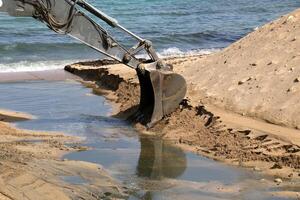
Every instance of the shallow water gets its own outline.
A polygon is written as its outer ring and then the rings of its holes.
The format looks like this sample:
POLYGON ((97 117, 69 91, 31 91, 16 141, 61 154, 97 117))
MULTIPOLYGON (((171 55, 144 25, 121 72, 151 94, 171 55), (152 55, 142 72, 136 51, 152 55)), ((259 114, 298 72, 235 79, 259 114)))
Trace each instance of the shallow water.
MULTIPOLYGON (((267 185, 260 181, 262 177, 249 170, 228 166, 191 153, 187 153, 159 139, 142 137, 126 122, 110 117, 111 108, 104 98, 91 94, 91 90, 74 81, 60 82, 37 82, 0 83, 0 108, 10 109, 29 113, 38 117, 34 120, 16 123, 19 127, 36 130, 61 131, 71 135, 86 137, 85 144, 93 149, 91 150, 73 153, 65 156, 66 159, 81 160, 100 164, 116 178, 134 191, 129 198, 130 200, 141 199, 153 200, 168 199, 266 199, 281 199, 265 195, 267 191, 277 190, 275 186, 267 185)), ((63 180, 72 184, 89 184, 79 177, 62 177, 63 180)))
POLYGON ((62 177, 61 177, 63 181, 64 181, 71 184, 76 185, 80 185, 87 184, 88 182, 80 177, 81 176, 64 176, 62 177))

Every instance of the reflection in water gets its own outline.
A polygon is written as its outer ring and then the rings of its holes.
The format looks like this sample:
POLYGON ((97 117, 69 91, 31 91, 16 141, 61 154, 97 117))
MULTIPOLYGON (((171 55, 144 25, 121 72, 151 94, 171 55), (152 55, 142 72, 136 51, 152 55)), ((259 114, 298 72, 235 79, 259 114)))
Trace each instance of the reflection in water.
POLYGON ((137 170, 137 175, 140 177, 146 177, 152 179, 162 179, 163 177, 170 178, 175 178, 183 174, 185 170, 187 165, 187 161, 185 153, 180 149, 167 144, 167 142, 160 139, 153 139, 142 137, 140 139, 141 146, 141 150, 138 163, 137 170))
MULTIPOLYGON (((118 179, 131 189, 138 191, 128 198, 130 200, 193 199, 265 199, 274 199, 274 197, 268 198, 266 192, 270 191, 270 186, 260 183, 259 179, 246 171, 224 165, 191 153, 185 153, 178 149, 159 139, 141 137, 125 122, 106 116, 111 111, 109 106, 106 106, 104 99, 97 96, 85 95, 91 91, 79 84, 71 82, 28 82, 24 83, 18 83, 0 84, 0 93, 5 95, 0 95, 0 107, 13 110, 28 112, 38 117, 37 119, 18 123, 18 127, 37 130, 60 131, 86 138, 86 145, 92 149, 86 151, 74 152, 63 157, 70 160, 77 160, 97 163, 109 170, 114 177, 118 179), (223 188, 223 192, 219 190, 223 188)), ((70 177, 64 177, 65 181, 75 184, 85 183, 79 177, 70 177)), ((283 191, 299 191, 299 187, 279 189, 283 191)), ((277 191, 277 188, 271 188, 271 191, 277 191)))

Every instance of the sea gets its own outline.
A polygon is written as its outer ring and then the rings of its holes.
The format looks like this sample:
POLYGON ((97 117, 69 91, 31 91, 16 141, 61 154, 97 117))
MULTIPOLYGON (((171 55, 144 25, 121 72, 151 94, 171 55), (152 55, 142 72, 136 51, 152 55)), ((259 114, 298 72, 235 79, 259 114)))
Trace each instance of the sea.
MULTIPOLYGON (((184 0, 90 0, 87 1, 114 18, 118 19, 119 23, 141 37, 149 40, 153 42, 156 49, 160 56, 174 56, 190 54, 205 54, 217 51, 225 47, 238 40, 256 28, 296 9, 300 7, 300 0, 184 0)), ((77 61, 98 59, 104 56, 86 46, 64 35, 58 35, 50 30, 43 24, 31 18, 20 18, 10 17, 3 13, 0 13, 0 72, 10 72, 35 71, 61 69, 66 65, 77 61)), ((126 35, 122 35, 119 31, 113 29, 109 29, 110 33, 126 46, 133 45, 126 35)), ((102 20, 97 20, 98 23, 103 24, 102 20)))

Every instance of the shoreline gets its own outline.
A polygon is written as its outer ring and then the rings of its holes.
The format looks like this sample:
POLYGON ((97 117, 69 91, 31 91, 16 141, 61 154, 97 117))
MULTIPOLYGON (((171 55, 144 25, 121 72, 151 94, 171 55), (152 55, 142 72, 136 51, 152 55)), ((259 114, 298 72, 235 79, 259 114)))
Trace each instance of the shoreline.
POLYGON ((0 72, 0 83, 23 82, 21 81, 37 81, 41 80, 46 81, 61 81, 70 79, 73 80, 79 80, 79 77, 71 74, 62 69, 58 69, 60 70, 49 70, 43 71, 23 72, 0 72))
MULTIPOLYGON (((278 177, 292 181, 299 181, 300 179, 298 176, 299 163, 290 163, 289 156, 284 157, 284 153, 276 155, 267 155, 263 157, 256 156, 251 153, 248 155, 242 154, 246 157, 235 157, 234 153, 242 150, 240 146, 234 146, 235 141, 231 141, 227 144, 235 147, 235 152, 226 154, 226 148, 216 145, 212 145, 211 137, 202 144, 195 143, 200 139, 194 138, 196 130, 204 133, 203 137, 210 136, 218 138, 235 140, 234 138, 243 143, 248 142, 249 148, 246 152, 250 152, 257 149, 254 145, 261 145, 261 151, 266 150, 263 145, 267 137, 270 144, 278 142, 282 145, 292 145, 290 148, 294 147, 292 144, 270 136, 263 138, 265 135, 258 134, 255 130, 251 130, 244 128, 240 128, 231 129, 226 123, 222 122, 222 118, 215 115, 203 107, 192 107, 187 101, 186 105, 181 105, 181 107, 171 115, 167 117, 150 129, 146 129, 143 125, 134 122, 133 124, 136 129, 144 134, 159 136, 166 140, 170 141, 175 145, 187 151, 193 152, 215 160, 224 162, 236 166, 240 166, 252 169, 274 177, 278 177), (280 169, 276 169, 270 170, 273 166, 278 165, 280 169), (190 130, 191 134, 184 134, 190 130), (286 161, 280 162, 281 158, 286 161)), ((90 66, 91 62, 87 63, 82 63, 66 66, 66 70, 79 76, 83 79, 83 84, 93 88, 94 92, 100 91, 100 94, 106 96, 107 100, 113 103, 117 112, 114 116, 125 119, 135 111, 139 102, 139 87, 135 72, 120 64, 99 66, 90 66), (109 78, 109 83, 105 80, 109 78)), ((224 141, 226 145, 228 141, 224 141)))
MULTIPOLYGON (((110 84, 107 85, 99 80, 98 74, 93 73, 95 69, 91 70, 89 66, 83 67, 86 69, 76 75, 82 76, 78 80, 88 87, 93 88, 93 93, 105 96, 108 101, 113 105, 115 117, 119 117, 126 119, 134 110, 128 112, 127 108, 139 102, 138 101, 138 90, 139 86, 138 81, 134 79, 135 73, 134 71, 128 72, 126 69, 124 72, 124 66, 120 65, 118 67, 114 66, 101 66, 106 69, 97 69, 98 73, 103 74, 102 80, 108 78, 110 84), (135 97, 131 102, 124 103, 131 94, 135 97), (96 76, 95 75, 98 77, 93 80, 91 76, 96 76), (124 75, 126 80, 124 83, 124 75), (95 80, 99 81, 95 84, 95 80), (117 88, 117 92, 113 90, 117 88), (107 71, 107 67, 110 69, 107 71), (123 112, 117 112, 119 111, 125 111, 123 112), (109 73, 113 72, 113 74, 109 73)), ((257 173, 262 173, 262 175, 271 178, 266 180, 269 185, 272 185, 272 177, 276 178, 280 177, 283 183, 279 183, 281 187, 292 187, 294 183, 298 182, 300 180, 295 177, 289 177, 290 171, 283 167, 283 169, 274 169, 272 174, 266 172, 274 165, 272 164, 265 168, 266 164, 259 162, 240 163, 230 160, 222 159, 209 153, 207 149, 200 149, 184 141, 177 140, 172 137, 169 139, 167 135, 165 139, 186 151, 193 152, 211 159, 229 164, 235 166, 239 166, 253 170, 257 173)), ((86 179, 92 181, 92 177, 85 177, 84 173, 90 173, 98 170, 99 166, 88 163, 64 160, 64 161, 55 160, 52 166, 52 162, 48 167, 49 160, 46 166, 44 162, 40 163, 33 162, 34 167, 39 166, 41 169, 55 168, 59 165, 61 169, 68 173, 82 176, 86 179)), ((139 124, 135 124, 135 129, 147 135, 157 133, 157 130, 147 130, 139 124)), ((188 104, 180 107, 181 110, 191 109, 188 104)), ((289 192, 287 196, 296 197, 297 193, 289 192)), ((274 192, 274 196, 287 195, 282 193, 274 192)), ((57 174, 53 177, 53 182, 58 180, 57 174)), ((105 174, 105 172, 101 172, 101 175, 105 174)), ((62 183, 59 182, 60 188, 62 183)), ((104 176, 109 178, 109 175, 104 176)), ((75 75, 76 72, 72 71, 75 75)), ((203 123, 208 121, 204 120, 203 123)), ((159 129, 161 127, 155 127, 159 129)), ((52 173, 51 169, 49 173, 52 173)), ((81 193, 80 195, 85 195, 81 193)))
POLYGON ((98 199, 98 197, 110 199, 115 198, 123 198, 127 196, 127 189, 124 189, 121 184, 114 180, 100 165, 86 162, 79 161, 61 160, 62 156, 72 152, 86 150, 81 144, 81 139, 73 136, 67 136, 61 133, 34 131, 19 129, 6 122, 15 122, 16 119, 28 120, 32 119, 32 116, 22 113, 11 111, 2 112, 0 109, 0 115, 2 119, 0 122, 0 165, 2 166, 0 170, 0 199, 11 199, 13 200, 24 199, 24 195, 28 199, 52 199, 56 198, 64 200, 81 198, 90 199, 98 199), (87 184, 79 186, 64 181, 62 177, 73 177, 84 180, 87 184))
MULTIPOLYGON (((159 137, 184 150, 189 151, 226 164, 246 168, 260 174, 265 175, 282 187, 299 187, 300 179, 300 118, 297 112, 300 107, 298 102, 300 87, 300 68, 296 68, 300 64, 299 53, 300 41, 297 37, 300 33, 299 19, 300 13, 299 9, 256 30, 245 37, 219 52, 207 55, 165 58, 166 62, 174 66, 174 71, 184 76, 188 84, 188 92, 186 98, 175 112, 167 116, 153 127, 149 129, 137 122, 132 122, 134 128, 142 134, 159 137)), ((104 96, 113 106, 113 116, 126 120, 137 110, 139 102, 139 84, 135 71, 113 61, 103 60, 76 63, 65 67, 70 74, 62 70, 0 74, 1 82, 11 82, 27 80, 61 80, 74 79, 93 89, 93 93, 104 96)), ((70 137, 60 135, 57 139, 54 135, 41 134, 15 129, 0 121, 0 126, 7 130, 7 134, 2 139, 5 145, 2 150, 8 149, 4 154, 4 158, 17 159, 10 161, 3 161, 8 168, 9 174, 15 172, 10 162, 16 162, 24 169, 26 178, 13 182, 17 184, 34 179, 26 170, 35 169, 41 173, 37 180, 43 182, 44 168, 49 170, 52 182, 48 188, 52 187, 63 200, 66 192, 71 196, 72 194, 56 188, 67 186, 57 180, 57 166, 67 170, 67 174, 73 174, 77 175, 82 171, 90 172, 99 168, 88 163, 73 161, 59 161, 59 155, 77 149, 69 149, 64 144, 70 137), (46 149, 50 150, 50 156, 45 158, 34 155, 46 149), (37 144, 24 140, 16 140, 18 137, 43 140, 37 144), (27 151, 22 158, 20 151, 27 151), (49 142, 44 142, 46 137, 49 142)), ((26 120, 26 116, 20 115, 2 121, 26 120)), ((298 192, 289 190, 291 197, 298 197, 298 192)), ((79 189, 75 188, 79 195, 88 195, 79 189)), ((110 179, 102 170, 98 175, 110 179)), ((0 190, 0 200, 2 194, 12 199, 8 194, 0 190)), ((0 188, 6 184, 0 178, 0 188)), ((85 179, 92 181, 92 177, 86 175, 85 179)), ((0 117, 6 116, 0 110, 0 117)), ((115 195, 120 195, 118 190, 115 195)))

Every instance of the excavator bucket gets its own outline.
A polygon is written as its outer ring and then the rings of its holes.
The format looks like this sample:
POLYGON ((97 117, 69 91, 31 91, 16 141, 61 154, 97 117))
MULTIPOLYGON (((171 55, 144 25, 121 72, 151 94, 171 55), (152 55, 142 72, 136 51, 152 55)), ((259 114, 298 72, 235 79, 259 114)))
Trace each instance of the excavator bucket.
POLYGON ((137 72, 140 83, 141 95, 139 110, 139 114, 143 117, 142 122, 150 127, 159 121, 165 116, 176 110, 186 94, 187 88, 185 79, 180 75, 168 70, 159 70, 148 67, 142 70, 138 69, 137 72))

